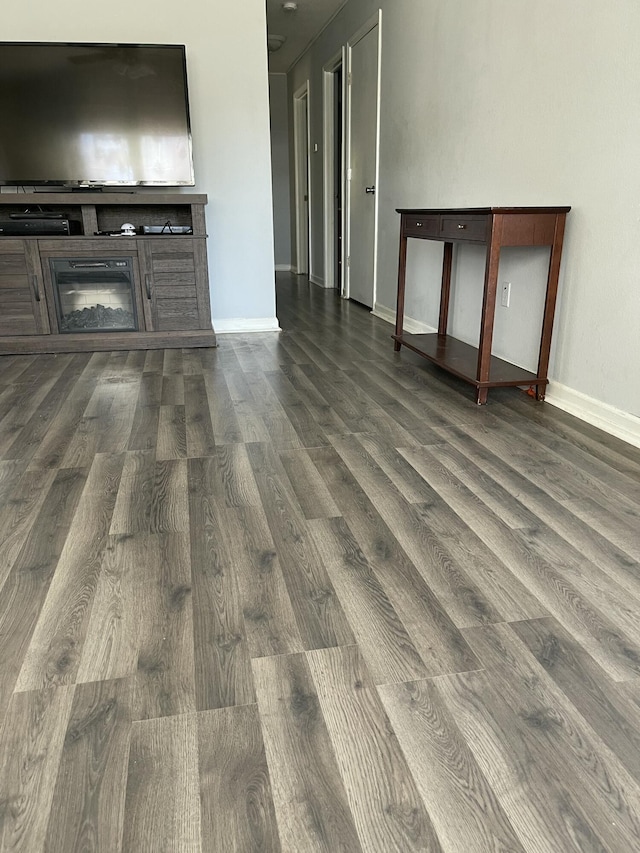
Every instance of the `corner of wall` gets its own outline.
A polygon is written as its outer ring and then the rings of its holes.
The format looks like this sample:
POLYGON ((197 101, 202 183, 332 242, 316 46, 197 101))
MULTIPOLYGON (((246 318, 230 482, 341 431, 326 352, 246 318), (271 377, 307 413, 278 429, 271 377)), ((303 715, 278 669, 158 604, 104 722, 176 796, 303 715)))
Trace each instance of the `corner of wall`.
MULTIPOLYGON (((410 334, 425 334, 438 332, 436 328, 423 323, 405 315, 403 323, 403 330, 410 334)), ((376 302, 371 313, 380 319, 395 326, 396 318, 396 311, 380 304, 376 302)))
POLYGON ((330 285, 326 283, 323 277, 318 276, 314 274, 309 274, 309 281, 315 285, 326 289, 330 289, 330 285))

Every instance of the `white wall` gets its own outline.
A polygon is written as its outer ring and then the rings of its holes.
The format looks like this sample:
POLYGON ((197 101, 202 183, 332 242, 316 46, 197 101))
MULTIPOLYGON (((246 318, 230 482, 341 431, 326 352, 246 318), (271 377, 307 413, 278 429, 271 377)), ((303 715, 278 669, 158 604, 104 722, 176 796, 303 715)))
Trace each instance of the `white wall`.
MULTIPOLYGON (((570 204, 550 372, 557 386, 636 416, 640 415, 640 183, 638 84, 640 77, 640 4, 635 0, 592 0, 586 5, 580 0, 475 0, 461 4, 440 0, 351 0, 290 74, 290 90, 309 77, 313 141, 322 145, 321 67, 379 6, 382 10, 382 85, 379 199, 380 210, 378 302, 395 310, 399 207, 570 204)), ((500 278, 512 281, 512 308, 497 308, 495 352, 526 366, 535 365, 537 334, 530 319, 540 316, 540 282, 546 271, 546 252, 514 249, 504 252, 500 278)), ((466 340, 476 341, 484 253, 470 246, 460 253, 456 271, 452 320, 454 333, 466 340)), ((423 286, 430 276, 439 277, 439 245, 414 242, 410 248, 407 313, 421 322, 437 325, 437 295, 423 286)), ((314 257, 322 259, 321 156, 312 161, 314 257)))
POLYGON ((195 191, 209 194, 207 214, 209 265, 213 321, 215 329, 276 326, 275 304, 266 35, 264 0, 243 0, 242 4, 230 4, 217 0, 195 0, 183 8, 171 0, 112 0, 108 3, 72 0, 34 0, 17 6, 2 18, 2 40, 179 43, 186 44, 196 181, 195 191))
POLYGON ((274 231, 274 248, 276 269, 291 269, 291 219, 289 157, 289 118, 288 114, 289 104, 287 78, 286 74, 270 74, 269 79, 273 201, 274 231))

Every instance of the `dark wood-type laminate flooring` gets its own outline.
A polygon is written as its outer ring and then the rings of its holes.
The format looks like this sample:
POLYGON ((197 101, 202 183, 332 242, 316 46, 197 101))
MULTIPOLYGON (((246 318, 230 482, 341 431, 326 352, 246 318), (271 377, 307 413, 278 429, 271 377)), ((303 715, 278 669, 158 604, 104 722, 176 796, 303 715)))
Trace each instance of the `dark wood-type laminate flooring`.
POLYGON ((640 452, 515 389, 491 391, 487 407, 475 407, 470 389, 408 352, 393 353, 390 326, 301 278, 283 275, 278 284, 281 333, 220 337, 219 349, 2 357, 0 374, 0 850, 30 853, 209 851, 498 853, 640 850, 640 452))

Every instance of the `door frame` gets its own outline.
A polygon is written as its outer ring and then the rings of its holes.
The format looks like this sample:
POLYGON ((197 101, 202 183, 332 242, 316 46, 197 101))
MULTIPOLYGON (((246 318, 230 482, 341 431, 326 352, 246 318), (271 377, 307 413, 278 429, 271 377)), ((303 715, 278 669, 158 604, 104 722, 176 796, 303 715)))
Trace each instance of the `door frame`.
POLYGON ((311 274, 312 267, 311 224, 311 186, 310 163, 310 121, 309 80, 307 79, 293 94, 294 156, 296 256, 296 274, 311 274), (305 188, 307 197, 305 202, 305 188))
POLYGON ((348 39, 346 46, 346 59, 345 128, 345 174, 344 215, 345 228, 343 237, 344 255, 342 297, 349 298, 350 292, 351 188, 351 120, 352 106, 351 83, 352 50, 357 43, 377 27, 378 46, 376 92, 375 174, 374 178, 376 190, 374 197, 373 274, 373 309, 375 311, 377 291, 378 257, 379 180, 380 158, 381 69, 382 25, 382 10, 378 9, 376 13, 348 39))
POLYGON ((346 47, 342 47, 323 67, 323 147, 324 159, 323 168, 324 182, 323 193, 324 223, 324 285, 328 288, 343 288, 345 261, 345 227, 344 204, 340 223, 336 223, 334 196, 336 173, 339 167, 342 176, 343 194, 345 189, 344 184, 346 148, 345 144, 346 84, 346 47), (342 79, 342 134, 340 163, 336 163, 335 150, 336 135, 335 116, 336 104, 334 82, 334 74, 341 66, 343 70, 342 79), (335 282, 336 255, 336 244, 335 235, 338 226, 342 235, 341 265, 343 272, 341 282, 335 282))

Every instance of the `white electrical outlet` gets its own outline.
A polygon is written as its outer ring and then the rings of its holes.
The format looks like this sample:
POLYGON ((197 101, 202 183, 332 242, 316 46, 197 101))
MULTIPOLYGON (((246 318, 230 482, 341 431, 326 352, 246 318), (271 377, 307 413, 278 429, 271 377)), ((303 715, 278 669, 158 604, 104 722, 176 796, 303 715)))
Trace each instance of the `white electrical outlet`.
POLYGON ((501 305, 506 308, 508 308, 510 304, 510 298, 511 282, 502 282, 501 301, 501 305))

